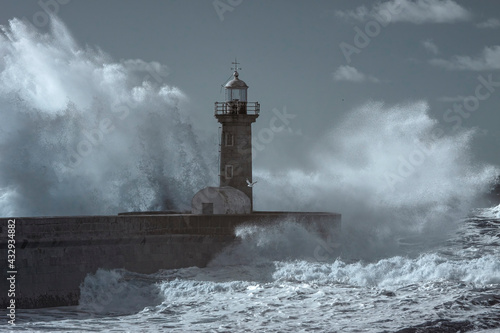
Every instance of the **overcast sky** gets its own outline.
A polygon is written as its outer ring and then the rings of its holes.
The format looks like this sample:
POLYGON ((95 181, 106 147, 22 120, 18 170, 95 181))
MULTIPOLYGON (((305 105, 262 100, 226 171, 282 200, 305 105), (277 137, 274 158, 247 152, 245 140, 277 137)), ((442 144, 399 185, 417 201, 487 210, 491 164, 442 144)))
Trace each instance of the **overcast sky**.
POLYGON ((307 164, 299 154, 290 154, 297 149, 302 150, 341 120, 351 110, 371 100, 391 105, 423 100, 429 104, 429 114, 446 130, 453 131, 455 127, 479 128, 473 151, 479 159, 499 164, 500 122, 500 77, 500 1, 422 0, 356 1, 227 0, 205 1, 182 0, 142 1, 120 0, 49 0, 31 1, 3 0, 0 6, 0 24, 5 25, 14 17, 27 19, 43 31, 47 29, 45 11, 56 11, 80 45, 100 49, 116 60, 136 59, 163 64, 169 69, 164 81, 183 90, 189 101, 185 107, 198 130, 216 133, 218 124, 213 116, 213 102, 224 100, 219 88, 230 75, 231 63, 236 56, 241 66, 240 76, 249 86, 249 101, 261 102, 261 115, 254 127, 254 133, 268 126, 274 109, 294 115, 287 132, 277 133, 270 147, 256 158, 256 164, 281 156, 279 163, 307 164))

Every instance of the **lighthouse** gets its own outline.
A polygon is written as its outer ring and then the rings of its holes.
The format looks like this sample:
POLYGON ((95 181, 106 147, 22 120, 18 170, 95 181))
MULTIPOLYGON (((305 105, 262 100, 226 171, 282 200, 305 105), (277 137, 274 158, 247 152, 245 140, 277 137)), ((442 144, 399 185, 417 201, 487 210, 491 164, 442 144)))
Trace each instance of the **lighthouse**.
POLYGON ((239 77, 237 62, 235 61, 233 77, 224 87, 225 91, 225 102, 215 102, 215 115, 222 128, 220 142, 220 163, 219 172, 220 186, 230 186, 241 191, 247 195, 253 208, 252 147, 252 137, 251 124, 255 122, 259 115, 260 107, 259 102, 247 102, 247 95, 248 85, 242 80, 239 77))
POLYGON ((200 191, 192 199, 192 213, 197 214, 246 214, 253 212, 253 186, 254 182, 252 176, 252 137, 251 124, 255 122, 259 115, 261 105, 257 102, 248 102, 247 97, 248 85, 239 78, 238 63, 235 59, 231 80, 224 85, 225 100, 221 102, 215 102, 214 116, 221 125, 219 156, 219 187, 208 187, 200 191))

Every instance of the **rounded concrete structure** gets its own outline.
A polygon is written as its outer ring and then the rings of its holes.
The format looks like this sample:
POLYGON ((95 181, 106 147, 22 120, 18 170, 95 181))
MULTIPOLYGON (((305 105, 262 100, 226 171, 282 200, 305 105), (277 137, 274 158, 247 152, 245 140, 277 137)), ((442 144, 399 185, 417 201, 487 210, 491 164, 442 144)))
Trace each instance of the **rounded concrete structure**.
POLYGON ((195 194, 192 200, 192 214, 247 214, 251 213, 251 203, 250 199, 246 194, 239 190, 229 186, 225 186, 223 187, 208 187, 201 190, 195 194))

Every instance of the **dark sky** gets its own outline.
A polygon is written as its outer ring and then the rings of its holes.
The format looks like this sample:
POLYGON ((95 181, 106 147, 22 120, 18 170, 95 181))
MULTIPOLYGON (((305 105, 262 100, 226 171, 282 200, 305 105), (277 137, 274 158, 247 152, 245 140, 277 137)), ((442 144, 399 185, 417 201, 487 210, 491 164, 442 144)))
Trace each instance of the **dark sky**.
POLYGON ((269 125, 273 109, 284 110, 296 116, 290 124, 290 131, 276 134, 272 147, 257 157, 256 163, 282 156, 280 163, 308 164, 295 151, 307 150, 308 143, 317 140, 339 122, 351 110, 369 101, 380 101, 390 105, 419 101, 428 102, 430 116, 449 132, 459 123, 464 128, 479 128, 473 144, 476 157, 499 165, 500 124, 500 84, 479 88, 482 80, 500 82, 500 5, 499 1, 419 0, 392 0, 379 2, 343 0, 334 1, 240 0, 193 1, 69 0, 24 1, 5 0, 1 3, 0 24, 5 25, 14 17, 27 19, 43 31, 49 27, 44 22, 47 11, 56 11, 80 45, 100 49, 115 60, 138 59, 157 62, 168 67, 166 83, 181 89, 188 98, 186 109, 198 131, 216 131, 217 124, 213 116, 213 102, 224 99, 219 89, 231 73, 231 63, 236 56, 241 65, 240 77, 249 85, 249 100, 261 102, 262 115, 254 126, 254 134, 269 125), (454 104, 473 111, 453 110, 454 104))

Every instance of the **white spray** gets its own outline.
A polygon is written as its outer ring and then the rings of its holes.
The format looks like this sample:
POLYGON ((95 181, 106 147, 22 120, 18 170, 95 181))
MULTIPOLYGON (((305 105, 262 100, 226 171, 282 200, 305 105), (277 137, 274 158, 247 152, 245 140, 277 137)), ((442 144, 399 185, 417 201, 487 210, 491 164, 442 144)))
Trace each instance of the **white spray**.
POLYGON ((453 232, 458 221, 466 216, 498 172, 496 168, 474 162, 469 146, 474 134, 473 130, 445 133, 437 121, 430 117, 427 103, 421 101, 388 107, 382 103, 370 102, 349 113, 341 123, 333 128, 329 134, 313 148, 309 157, 316 163, 316 170, 309 172, 295 170, 284 173, 261 171, 254 177, 261 180, 255 190, 256 206, 268 209, 274 207, 280 209, 336 211, 342 213, 342 224, 345 255, 370 259, 397 254, 408 245, 419 245, 426 248, 440 242, 453 232))
POLYGON ((18 216, 80 214, 115 214, 120 211, 163 209, 184 209, 188 207, 192 194, 210 181, 206 162, 200 152, 201 146, 188 121, 179 110, 186 97, 178 88, 165 84, 166 67, 157 63, 134 60, 115 62, 102 51, 79 47, 59 18, 52 18, 50 33, 40 34, 35 29, 16 19, 11 20, 8 26, 1 26, 4 35, 0 35, 0 107, 2 118, 0 129, 0 211, 3 216, 18 216))

